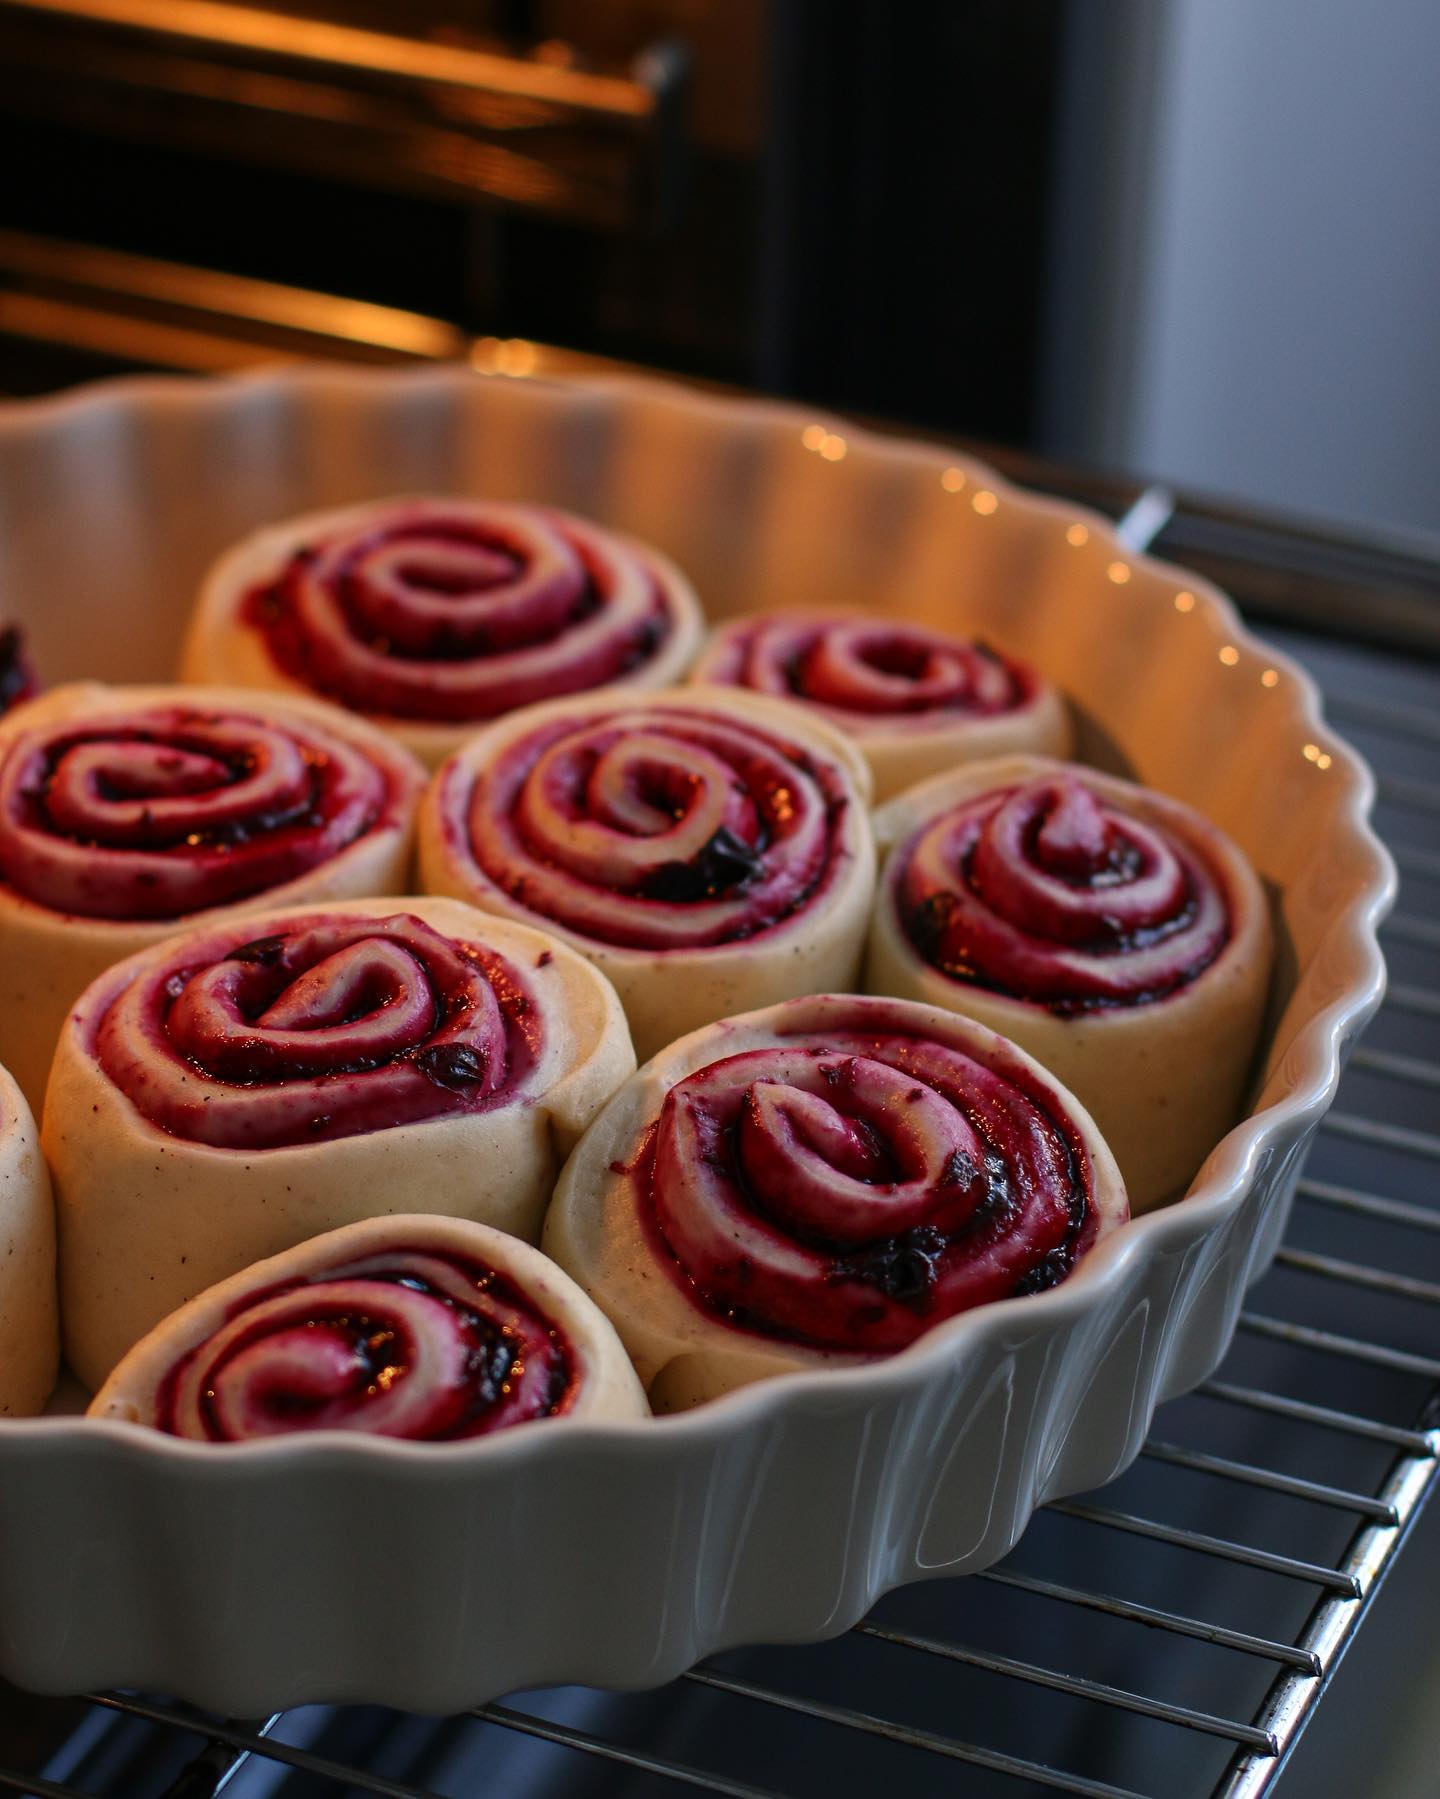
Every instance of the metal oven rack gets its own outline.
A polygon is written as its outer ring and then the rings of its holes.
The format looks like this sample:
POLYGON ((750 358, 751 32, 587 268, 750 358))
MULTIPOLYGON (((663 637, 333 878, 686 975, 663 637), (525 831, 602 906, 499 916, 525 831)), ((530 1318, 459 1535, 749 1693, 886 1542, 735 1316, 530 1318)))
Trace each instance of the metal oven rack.
MULTIPOLYGON (((969 1581, 937 1581, 891 1594, 861 1626, 830 1644, 725 1654, 656 1695, 614 1696, 574 1689, 518 1696, 445 1721, 372 1709, 312 1707, 262 1720, 213 1719, 159 1697, 107 1693, 69 1702, 0 1696, 0 1791, 64 1799, 309 1799, 347 1793, 414 1799, 711 1793, 749 1799, 880 1792, 979 1796, 1058 1792, 1108 1799, 1251 1799, 1292 1786, 1282 1773, 1435 1487, 1440 1460, 1440 1212, 1435 1094, 1440 1085, 1440 704, 1440 666, 1295 629, 1299 617, 1361 635, 1355 595, 1380 594, 1389 643, 1424 643, 1439 619, 1440 562, 1410 550, 1302 533, 1064 471, 1024 468, 1025 476, 1123 513, 1126 537, 1223 572, 1233 592, 1285 626, 1270 635, 1311 666, 1327 689, 1330 717, 1371 755, 1380 776, 1379 821, 1402 867, 1402 903, 1385 930, 1393 983, 1381 1016, 1357 1051, 1307 1167, 1287 1242, 1250 1302, 1227 1362, 1197 1393, 1163 1408, 1137 1465, 1106 1491, 1047 1508, 1004 1564, 969 1581)), ((1366 1676, 1375 1687, 1358 1764, 1320 1728, 1326 1764, 1297 1770, 1295 1792, 1417 1794, 1437 1779, 1433 1748, 1407 1780, 1405 1721, 1423 1709, 1389 1648, 1366 1676)), ((1407 1560, 1437 1567, 1431 1530, 1407 1560)), ((1404 1632, 1402 1582, 1402 1613, 1366 1639, 1404 1632)))

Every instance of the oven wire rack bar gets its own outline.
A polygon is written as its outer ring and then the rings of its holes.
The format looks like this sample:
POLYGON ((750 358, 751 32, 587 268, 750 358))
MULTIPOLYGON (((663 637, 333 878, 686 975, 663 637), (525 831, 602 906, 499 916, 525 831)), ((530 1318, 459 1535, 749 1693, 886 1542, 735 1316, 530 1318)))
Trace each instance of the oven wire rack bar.
MULTIPOLYGON (((1440 1477, 1440 1357, 1425 1352, 1440 1317, 1440 1256, 1431 1255, 1431 1274, 1376 1264, 1374 1233, 1382 1232, 1392 1260, 1438 1245, 1440 1209, 1354 1178, 1350 1150, 1375 1151, 1394 1184, 1429 1193, 1440 1134, 1375 1112, 1432 1119, 1440 1059, 1440 931, 1403 908, 1386 932, 1409 956, 1381 1014, 1411 1027, 1410 1049, 1361 1046, 1296 1191, 1295 1221, 1259 1303, 1242 1314, 1237 1342, 1274 1356, 1269 1377, 1225 1366, 1181 1407, 1210 1406, 1235 1417, 1388 1454, 1380 1475, 1345 1486, 1179 1440, 1168 1407, 1140 1460, 1178 1486, 1184 1502, 1153 1509, 1184 1518, 1196 1493, 1223 1493, 1217 1531, 1102 1496, 1057 1502, 1041 1514, 1086 1539, 1066 1569, 1083 1568, 1101 1538, 1156 1546, 1188 1561, 1261 1575, 1302 1600, 1299 1628, 1255 1630, 1119 1589, 1120 1581, 1057 1579, 1022 1566, 1028 1538, 1005 1564, 950 1587, 1013 1596, 1051 1615, 1090 1616, 1178 1645, 1205 1645, 1258 1671, 1258 1702, 1239 1716, 965 1640, 871 1616, 849 1641, 949 1670, 957 1681, 987 1678, 1223 1746, 1229 1757, 1195 1794, 1213 1799, 1261 1799, 1271 1792, 1440 1477), (1291 1503, 1340 1518, 1349 1532, 1330 1558, 1296 1554, 1250 1540, 1256 1500, 1291 1503), (1386 1329, 1318 1328, 1304 1298, 1320 1289, 1362 1301, 1412 1308, 1429 1324, 1396 1342, 1386 1329), (1306 1397, 1305 1369, 1338 1362, 1370 1385, 1367 1405, 1332 1405, 1306 1397), (1324 1250, 1292 1240, 1317 1221, 1325 1227, 1324 1250)), ((284 1738, 285 1714, 261 1721, 220 1720, 152 1696, 91 1694, 86 1724, 97 1747, 124 1720, 182 1733, 197 1744, 155 1788, 102 1784, 97 1750, 62 1752, 40 1774, 0 1766, 0 1790, 52 1799, 207 1799, 242 1788, 260 1763, 274 1772, 265 1794, 359 1793, 394 1799, 450 1799, 479 1787, 432 1787, 284 1738)), ((1162 1799, 1158 1788, 1139 1789, 1035 1756, 816 1694, 807 1663, 821 1651, 788 1650, 780 1679, 723 1657, 693 1670, 670 1691, 726 1703, 732 1733, 764 1714, 819 1727, 839 1743, 877 1741, 912 1752, 933 1766, 962 1765, 999 1780, 997 1791, 1059 1792, 1097 1799, 1162 1799)), ((547 1716, 543 1695, 478 1707, 466 1723, 545 1745, 613 1782, 585 1792, 706 1792, 738 1799, 790 1799, 788 1790, 584 1723, 547 1716)), ((1379 703, 1359 695, 1332 698, 1330 717, 1362 732, 1381 769, 1381 804, 1427 820, 1440 806, 1440 781, 1393 777, 1384 765, 1386 743, 1432 754, 1440 778, 1440 725, 1423 707, 1379 703)), ((1143 493, 1124 519, 1133 548, 1170 519, 1171 496, 1159 491, 1143 493)), ((1412 841, 1399 843, 1404 880, 1433 878, 1440 861, 1412 841)), ((1043 1624, 1028 1640, 1046 1645, 1053 1633, 1043 1624)))

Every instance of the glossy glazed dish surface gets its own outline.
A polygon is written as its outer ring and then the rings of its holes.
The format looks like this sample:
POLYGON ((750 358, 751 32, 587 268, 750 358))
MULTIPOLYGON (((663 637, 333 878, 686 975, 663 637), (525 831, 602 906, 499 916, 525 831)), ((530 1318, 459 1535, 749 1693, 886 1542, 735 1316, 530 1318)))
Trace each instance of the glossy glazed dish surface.
POLYGON ((1214 1148, 1183 1200, 1114 1230, 1061 1286, 962 1313, 884 1361, 769 1379, 670 1420, 564 1420, 475 1444, 283 1438, 216 1448, 110 1423, 47 1418, 0 1429, 0 1674, 45 1691, 126 1684, 168 1690, 237 1715, 316 1699, 373 1700, 438 1712, 542 1683, 653 1685, 728 1644, 834 1635, 902 1581, 980 1568, 1006 1554, 1038 1503, 1104 1482, 1134 1457, 1156 1403, 1203 1380, 1224 1353, 1244 1291, 1277 1247, 1301 1158, 1384 982, 1375 933, 1394 875, 1367 822, 1373 787, 1367 769, 1323 724, 1308 680, 1244 631, 1225 599, 1182 571, 1124 552, 1104 520, 1011 489, 978 463, 843 428, 844 457, 816 456, 812 416, 784 406, 703 399, 658 382, 533 383, 445 370, 399 375, 313 370, 220 383, 126 381, 0 414, 0 591, 46 679, 164 680, 173 673, 186 614, 204 570, 229 543, 283 518, 400 493, 447 493, 555 507, 657 547, 688 575, 712 620, 791 607, 860 608, 979 639, 1063 686, 1076 716, 1080 757, 1187 801, 1228 832, 1256 864, 1273 905, 1280 963, 1244 1116, 1214 1148), (376 1557, 370 1520, 396 1520, 376 1557))

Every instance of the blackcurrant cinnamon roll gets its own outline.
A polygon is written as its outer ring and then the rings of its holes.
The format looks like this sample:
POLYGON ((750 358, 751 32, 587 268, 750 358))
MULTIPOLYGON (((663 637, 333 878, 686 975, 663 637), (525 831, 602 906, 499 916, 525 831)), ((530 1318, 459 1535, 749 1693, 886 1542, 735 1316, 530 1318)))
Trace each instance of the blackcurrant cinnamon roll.
POLYGON ((54 1045, 69 1006, 101 971, 180 928, 265 907, 404 891, 408 884, 415 811, 424 777, 417 763, 381 733, 314 701, 281 701, 231 689, 111 688, 85 682, 55 689, 0 725, 0 1054, 38 1111, 54 1045))
POLYGON ((433 767, 482 724, 521 705, 617 683, 657 688, 682 677, 701 633, 698 603, 685 577, 658 551, 567 513, 544 507, 464 499, 415 497, 386 500, 306 516, 256 532, 221 558, 204 581, 181 664, 186 680, 233 679, 245 684, 313 692, 382 723, 433 767))
POLYGON ((893 1354, 961 1311, 1056 1286, 1127 1213, 1124 1190, 1110 1154, 1081 1106, 1028 1056, 990 1031, 935 1008, 887 999, 832 994, 798 999, 698 1030, 646 1064, 601 1113, 567 1166, 546 1221, 544 1247, 591 1293, 615 1324, 658 1410, 687 1405, 767 1374, 893 1354))
POLYGON ((422 885, 558 932, 611 977, 624 1004, 641 1059, 697 1026, 768 1000, 855 985, 874 886, 864 765, 840 736, 787 704, 725 690, 692 688, 650 696, 605 693, 519 712, 478 736, 440 769, 422 805, 420 864, 422 885))
POLYGON ((539 1251, 512 1237, 468 1220, 402 1215, 370 1219, 325 1233, 211 1287, 157 1325, 119 1364, 90 1405, 88 1416, 139 1424, 194 1441, 224 1444, 339 1430, 427 1443, 468 1443, 524 1424, 564 1418, 636 1418, 648 1413, 643 1393, 613 1328, 573 1282, 539 1251))
POLYGON ((1263 1013, 1271 955, 1270 921, 1260 884, 1240 851, 1206 820, 1180 802, 1092 770, 1026 758, 958 770, 900 796, 876 816, 887 859, 873 925, 866 974, 867 988, 949 1006, 1010 1035, 1054 1071, 1088 1106, 1117 1156, 1137 1212, 1183 1190, 1210 1149, 1235 1120, 1263 1013))
POLYGON ((328 1228, 384 1212, 423 1211, 473 1218, 534 1240, 563 1155, 635 1063, 619 1004, 604 977, 556 939, 446 900, 374 900, 318 912, 270 914, 177 938, 119 965, 89 987, 65 1024, 47 1096, 43 1139, 55 1180, 67 1359, 91 1388, 158 1319, 213 1281, 328 1228))
POLYGON ((1019 751, 1063 756, 1071 748, 1071 727, 1063 698, 1036 670, 980 642, 878 614, 791 611, 737 618, 717 628, 695 664, 693 681, 733 685, 803 703, 854 740, 870 762, 877 800, 882 801, 915 782, 964 762, 1019 751))

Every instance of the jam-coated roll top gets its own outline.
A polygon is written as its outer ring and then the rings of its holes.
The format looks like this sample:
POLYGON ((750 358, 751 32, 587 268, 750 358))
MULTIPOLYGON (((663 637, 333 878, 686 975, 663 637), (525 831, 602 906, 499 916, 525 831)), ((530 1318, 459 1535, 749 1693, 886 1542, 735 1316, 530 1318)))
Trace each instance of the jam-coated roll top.
POLYGON ((185 704, 180 689, 176 701, 59 715, 9 740, 0 767, 0 875, 19 896, 55 912, 109 920, 168 920, 253 897, 315 870, 381 826, 391 827, 413 800, 416 774, 390 750, 383 759, 306 712, 281 710, 269 717, 237 709, 185 704))
POLYGON ((474 861, 489 880, 534 915, 606 944, 651 950, 702 948, 748 939, 798 912, 830 888, 845 857, 846 812, 858 802, 843 768, 762 723, 696 705, 617 704, 573 718, 550 718, 473 772, 468 798, 456 807, 474 861))
POLYGON ((577 1369, 563 1332, 516 1283, 483 1264, 449 1253, 399 1246, 259 1290, 228 1305, 224 1323, 177 1359, 158 1388, 155 1422, 170 1434, 208 1441, 234 1441, 316 1429, 343 1429, 422 1440, 450 1440, 483 1435, 526 1420, 562 1414, 574 1401, 577 1369))
POLYGON ((265 1148, 315 1142, 486 1108, 502 1101, 539 1057, 546 1027, 521 971, 495 949, 451 938, 414 915, 354 916, 339 912, 304 916, 251 938, 243 923, 207 936, 183 938, 124 987, 92 1024, 94 1049, 105 1072, 150 1123, 177 1137, 225 1148, 265 1148))
POLYGON ((1146 1003, 1183 987, 1213 963, 1229 938, 1229 915, 1224 885, 1197 848, 1155 821, 1124 810, 1086 781, 1082 770, 1060 770, 1027 783, 976 795, 933 818, 895 852, 898 909, 906 932, 921 959, 953 978, 1062 1012, 1146 1003))
POLYGON ((548 508, 494 502, 421 498, 384 502, 317 519, 315 536, 302 534, 282 563, 249 591, 243 613, 286 675, 354 709, 395 719, 440 722, 482 721, 540 699, 643 677, 693 631, 695 602, 682 578, 654 552, 578 517, 548 508))
POLYGON ((809 702, 863 736, 869 730, 931 725, 942 718, 989 718, 1028 704, 1039 681, 1032 670, 983 643, 883 616, 799 612, 738 620, 720 628, 696 673, 700 678, 809 702))
POLYGON ((1040 1290, 1063 1281, 1097 1234, 1090 1160, 1077 1124, 1018 1056, 980 1061, 956 1043, 908 1033, 900 1016, 892 1029, 847 1028, 846 1022, 703 1066, 670 1089, 634 1173, 643 1208, 671 1273, 700 1306, 746 1328, 827 1349, 872 1352, 898 1349, 947 1316, 986 1301, 1040 1290))

